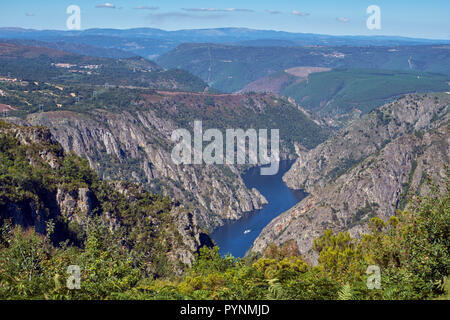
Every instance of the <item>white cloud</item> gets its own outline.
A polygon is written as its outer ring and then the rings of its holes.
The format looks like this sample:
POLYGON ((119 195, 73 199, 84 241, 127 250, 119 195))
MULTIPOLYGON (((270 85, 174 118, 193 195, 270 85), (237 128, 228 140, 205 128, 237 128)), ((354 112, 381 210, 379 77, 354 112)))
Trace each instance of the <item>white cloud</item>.
POLYGON ((33 13, 26 13, 25 15, 28 17, 33 17, 36 15, 33 13))
POLYGON ((113 4, 109 3, 106 3, 102 4, 96 5, 96 8, 107 8, 114 9, 117 7, 113 4))
POLYGON ((182 8, 182 10, 192 12, 254 12, 254 10, 248 9, 230 8, 225 9, 211 8, 182 8))
POLYGON ((274 15, 277 14, 281 14, 282 12, 275 10, 267 10, 267 12, 274 15))
POLYGON ((179 20, 215 20, 220 19, 226 16, 223 14, 205 14, 201 15, 189 13, 177 12, 167 12, 165 13, 154 14, 150 14, 146 17, 153 23, 158 24, 163 24, 169 21, 173 21, 174 19, 179 20))
POLYGON ((343 17, 339 17, 338 16, 337 21, 344 23, 348 23, 350 20, 347 18, 343 17))
POLYGON ((137 6, 139 7, 135 7, 134 9, 143 10, 157 10, 160 8, 155 6, 154 7, 148 6, 137 6))
POLYGON ((231 8, 227 8, 229 9, 225 9, 225 11, 232 12, 254 12, 254 10, 248 9, 241 9, 231 8))
POLYGON ((195 12, 211 12, 218 11, 218 9, 214 8, 183 8, 182 10, 186 11, 195 12))
POLYGON ((311 14, 303 12, 302 12, 295 10, 293 10, 292 13, 294 15, 305 17, 303 16, 308 16, 311 14))

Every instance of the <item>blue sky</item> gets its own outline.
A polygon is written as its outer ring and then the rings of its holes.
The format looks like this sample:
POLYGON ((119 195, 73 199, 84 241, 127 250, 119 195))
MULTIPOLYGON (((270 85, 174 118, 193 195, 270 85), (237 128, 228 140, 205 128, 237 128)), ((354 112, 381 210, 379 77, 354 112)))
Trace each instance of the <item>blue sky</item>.
POLYGON ((232 27, 241 27, 311 33, 317 33, 339 35, 396 35, 414 37, 450 39, 450 0, 334 0, 292 1, 284 0, 270 1, 266 0, 250 1, 243 0, 217 1, 194 0, 190 1, 170 0, 109 0, 105 1, 87 0, 1 0, 0 9, 0 27, 19 27, 41 29, 65 29, 67 17, 66 8, 70 5, 78 5, 81 9, 82 29, 97 28, 116 28, 121 29, 139 27, 150 27, 171 30, 199 28, 232 27), (367 30, 366 25, 367 15, 366 10, 369 5, 377 5, 381 8, 382 30, 367 30))

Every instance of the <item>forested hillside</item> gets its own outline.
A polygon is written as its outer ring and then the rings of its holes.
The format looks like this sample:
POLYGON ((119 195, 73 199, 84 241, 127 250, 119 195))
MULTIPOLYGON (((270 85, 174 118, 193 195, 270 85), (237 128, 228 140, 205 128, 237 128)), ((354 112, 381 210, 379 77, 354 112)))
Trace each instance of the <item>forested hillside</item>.
POLYGON ((436 46, 406 46, 380 47, 376 46, 360 47, 345 46, 337 47, 322 46, 302 47, 252 47, 202 43, 203 44, 184 44, 163 55, 156 60, 160 65, 166 68, 179 68, 188 71, 204 80, 211 86, 225 92, 235 92, 244 88, 247 84, 277 72, 296 67, 322 67, 344 69, 376 69, 396 71, 408 71, 437 73, 450 76, 450 57, 448 45, 436 46))
POLYGON ((28 80, 57 83, 98 85, 133 86, 168 90, 203 91, 208 86, 200 79, 182 70, 170 70, 166 71, 154 63, 141 57, 135 57, 123 59, 112 59, 84 56, 48 48, 36 46, 28 46, 7 42, 0 42, 0 75, 19 80, 28 80))
POLYGON ((396 71, 373 69, 338 69, 332 70, 328 68, 312 67, 297 67, 278 72, 257 80, 244 87, 240 92, 268 92, 291 98, 304 108, 318 114, 322 117, 327 117, 342 118, 357 114, 362 115, 407 93, 421 93, 446 91, 450 90, 449 82, 450 76, 428 73, 408 71, 396 71))
POLYGON ((357 110, 363 114, 367 113, 389 101, 408 93, 420 93, 450 91, 449 83, 450 76, 417 72, 405 72, 382 70, 352 69, 346 69, 320 73, 310 75, 307 81, 291 84, 281 91, 281 95, 294 98, 298 104, 307 109, 313 110, 322 114, 345 114, 357 110))

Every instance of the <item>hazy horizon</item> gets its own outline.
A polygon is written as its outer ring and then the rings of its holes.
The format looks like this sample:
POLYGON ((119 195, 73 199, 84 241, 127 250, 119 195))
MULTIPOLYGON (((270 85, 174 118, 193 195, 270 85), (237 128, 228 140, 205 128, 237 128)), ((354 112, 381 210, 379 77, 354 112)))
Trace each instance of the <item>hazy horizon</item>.
MULTIPOLYGON (((166 32, 196 31, 209 30, 237 29, 244 29, 252 31, 279 32, 291 34, 295 35, 308 34, 321 36, 342 37, 363 37, 384 38, 382 37, 391 38, 403 38, 408 39, 446 41, 450 41, 450 39, 438 38, 419 37, 399 35, 393 34, 394 35, 382 34, 373 35, 369 34, 341 34, 325 33, 303 32, 293 32, 281 30, 271 29, 261 29, 242 27, 228 27, 206 28, 189 28, 169 30, 170 29, 147 27, 140 27, 118 28, 108 28, 96 27, 77 30, 59 29, 50 29, 28 28, 9 26, 5 27, 0 27, 0 29, 19 29, 31 31, 36 31, 40 32, 47 31, 75 32, 83 32, 93 30, 118 30, 123 31, 141 29, 147 29, 158 30, 166 32)), ((266 38, 266 40, 270 40, 270 38, 266 38)))
POLYGON ((280 0, 276 2, 263 0, 257 2, 232 0, 227 2, 195 0, 188 3, 178 0, 165 1, 121 0, 96 1, 84 0, 64 0, 56 2, 48 0, 38 1, 22 0, 2 4, 0 15, 0 27, 20 28, 42 30, 67 30, 66 21, 69 16, 66 12, 69 5, 78 5, 81 9, 81 30, 98 29, 119 29, 152 28, 171 31, 199 29, 240 28, 280 31, 294 33, 307 33, 337 36, 382 36, 450 40, 450 21, 447 16, 450 11, 450 2, 445 0, 435 0, 426 3, 418 0, 399 0, 395 1, 377 0, 362 0, 357 3, 352 0, 343 0, 338 2, 330 0, 321 0, 305 3, 294 3, 288 0, 280 0), (365 23, 369 16, 366 11, 370 5, 377 5, 381 10, 381 28, 377 30, 368 30, 365 23))

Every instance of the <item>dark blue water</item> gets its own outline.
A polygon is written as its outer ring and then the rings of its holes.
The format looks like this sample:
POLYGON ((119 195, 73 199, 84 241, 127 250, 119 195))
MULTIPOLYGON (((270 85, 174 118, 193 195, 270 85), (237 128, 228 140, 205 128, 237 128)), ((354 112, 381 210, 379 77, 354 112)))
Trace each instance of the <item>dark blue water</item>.
POLYGON ((280 169, 278 174, 273 176, 264 176, 260 175, 260 168, 253 168, 249 170, 242 176, 245 183, 248 188, 256 188, 265 196, 269 203, 260 210, 251 213, 239 220, 227 222, 224 226, 218 228, 210 235, 219 247, 221 255, 231 254, 235 257, 243 257, 251 246, 264 227, 272 221, 277 216, 291 208, 306 196, 304 192, 290 190, 282 180, 284 173, 288 171, 293 162, 291 161, 282 161, 280 164, 280 169), (245 235, 245 230, 252 230, 245 235))

